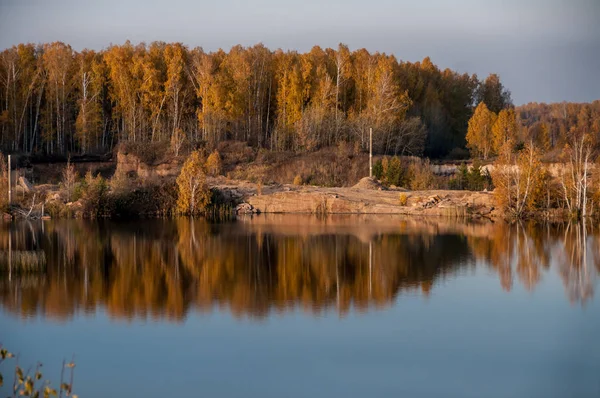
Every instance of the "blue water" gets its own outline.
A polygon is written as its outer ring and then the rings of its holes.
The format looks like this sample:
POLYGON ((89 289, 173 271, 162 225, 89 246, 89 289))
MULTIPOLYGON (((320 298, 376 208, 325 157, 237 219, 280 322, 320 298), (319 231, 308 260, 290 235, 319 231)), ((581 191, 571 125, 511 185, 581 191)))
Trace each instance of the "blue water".
MULTIPOLYGON (((40 304, 37 309, 19 310, 18 301, 4 296, 0 314, 0 342, 19 355, 20 364, 44 363, 45 377, 58 381, 62 359, 75 357, 74 391, 80 397, 139 397, 199 396, 220 397, 385 397, 600 397, 600 302, 594 295, 569 295, 565 281, 564 249, 558 237, 575 232, 556 227, 557 233, 542 239, 551 259, 540 271, 541 277, 531 290, 517 276, 518 254, 509 257, 514 274, 511 291, 505 291, 494 268, 472 250, 439 243, 453 234, 451 225, 443 234, 425 232, 417 225, 394 232, 394 219, 389 228, 364 224, 363 218, 355 222, 356 237, 372 230, 371 253, 386 266, 382 241, 390 234, 410 237, 394 244, 416 240, 426 241, 426 252, 460 250, 462 254, 443 272, 433 272, 431 278, 417 276, 393 292, 388 301, 341 309, 335 294, 318 309, 293 300, 284 308, 272 308, 261 312, 235 307, 224 294, 207 307, 190 303, 182 317, 169 317, 167 308, 163 313, 118 315, 102 300, 57 316, 40 304), (422 282, 431 282, 430 289, 412 288, 422 282)), ((280 229, 281 218, 267 225, 248 220, 231 225, 218 225, 207 235, 222 242, 238 234, 251 245, 226 253, 244 258, 255 249, 252 237, 259 233, 281 245, 297 243, 308 257, 316 240, 338 234, 353 237, 354 229, 331 222, 307 218, 308 231, 296 236, 280 229)), ((587 275, 586 286, 597 287, 597 232, 586 233, 583 239, 585 270, 576 276, 587 275)), ((13 274, 9 283, 4 274, 3 293, 25 294, 14 285, 19 278, 13 274)), ((366 254, 369 243, 362 237, 342 247, 331 245, 330 250, 352 250, 347 246, 364 245, 366 254)), ((119 239, 148 236, 134 229, 119 232, 119 239)), ((507 228, 506 238, 517 240, 526 232, 507 228)), ((121 225, 100 226, 99 234, 113 234, 121 225)), ((42 299, 49 301, 54 294, 67 301, 57 289, 42 299)), ((436 264, 411 264, 417 275, 420 268, 436 264)), ((280 255, 272 254, 258 262, 276 260, 280 255)), ((11 367, 4 362, 0 367, 5 376, 11 367)), ((453 233, 462 240, 470 237, 463 232, 453 233)), ((166 246, 174 244, 163 237, 159 240, 166 246)), ((374 289, 384 282, 374 274, 376 280, 374 289)), ((10 392, 5 385, 1 391, 3 396, 10 392)), ((498 227, 492 225, 488 227, 492 235, 498 227)), ((163 222, 157 223, 156 230, 164 228, 163 222)), ((84 257, 74 261, 80 267, 84 257)), ((105 289, 112 283, 108 276, 105 289)))

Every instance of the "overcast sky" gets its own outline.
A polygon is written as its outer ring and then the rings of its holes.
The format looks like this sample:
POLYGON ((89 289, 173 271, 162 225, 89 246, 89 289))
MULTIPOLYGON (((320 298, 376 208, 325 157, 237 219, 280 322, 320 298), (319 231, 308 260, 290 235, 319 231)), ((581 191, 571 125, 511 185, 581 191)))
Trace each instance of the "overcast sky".
POLYGON ((227 49, 236 44, 248 46, 261 42, 272 49, 280 48, 307 51, 314 45, 333 48, 342 41, 352 49, 362 48, 394 54, 400 60, 417 61, 429 55, 439 67, 477 74, 481 77, 497 72, 517 103, 567 101, 585 102, 600 99, 600 0, 351 0, 214 0, 208 1, 156 0, 0 0, 0 49, 24 42, 42 42, 61 41, 71 44, 77 50, 84 48, 100 49, 129 40, 135 43, 142 41, 179 41, 191 47, 200 46, 206 50, 227 49))

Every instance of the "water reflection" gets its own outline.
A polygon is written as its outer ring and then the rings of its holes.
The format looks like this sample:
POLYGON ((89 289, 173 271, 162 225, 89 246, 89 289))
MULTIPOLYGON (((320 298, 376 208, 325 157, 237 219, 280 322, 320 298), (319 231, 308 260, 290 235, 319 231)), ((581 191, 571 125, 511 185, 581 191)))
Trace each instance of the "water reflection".
POLYGON ((386 217, 356 217, 259 216, 221 224, 212 224, 202 220, 146 221, 125 224, 63 220, 39 223, 0 224, 0 303, 6 310, 24 317, 40 315, 56 319, 67 319, 79 312, 93 313, 101 307, 114 318, 150 317, 182 320, 190 310, 210 311, 216 307, 226 308, 237 316, 264 317, 270 313, 299 308, 315 313, 331 310, 344 314, 351 310, 364 311, 370 308, 391 305, 400 293, 429 295, 441 279, 461 277, 468 268, 487 267, 498 275, 500 286, 507 291, 513 290, 516 279, 527 290, 534 290, 547 272, 559 272, 569 302, 585 304, 592 297, 600 265, 600 233, 589 224, 536 225, 532 224, 476 223, 465 224, 433 219, 411 220, 386 217))

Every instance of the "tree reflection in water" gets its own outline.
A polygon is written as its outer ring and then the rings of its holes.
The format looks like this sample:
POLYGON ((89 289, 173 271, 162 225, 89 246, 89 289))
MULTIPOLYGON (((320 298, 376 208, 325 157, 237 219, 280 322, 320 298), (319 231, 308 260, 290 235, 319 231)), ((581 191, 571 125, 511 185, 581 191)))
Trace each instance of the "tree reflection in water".
POLYGON ((260 216, 229 223, 209 223, 203 220, 139 221, 126 224, 64 220, 41 223, 0 224, 0 301, 6 310, 27 317, 35 314, 64 320, 79 312, 93 313, 101 306, 114 318, 150 317, 183 320, 190 310, 211 311, 214 307, 225 308, 237 316, 266 317, 269 313, 301 308, 312 313, 333 310, 345 315, 350 310, 363 311, 392 304, 398 295, 406 293, 428 295, 440 280, 458 276, 463 269, 486 266, 496 272, 503 290, 511 291, 515 278, 528 290, 534 290, 547 272, 558 272, 563 281, 568 300, 585 304, 592 296, 600 265, 600 232, 588 224, 536 225, 532 224, 472 223, 427 219, 410 220, 381 217, 338 216, 325 218, 302 216, 260 216), (26 264, 38 261, 46 265, 42 272, 25 272, 26 264))

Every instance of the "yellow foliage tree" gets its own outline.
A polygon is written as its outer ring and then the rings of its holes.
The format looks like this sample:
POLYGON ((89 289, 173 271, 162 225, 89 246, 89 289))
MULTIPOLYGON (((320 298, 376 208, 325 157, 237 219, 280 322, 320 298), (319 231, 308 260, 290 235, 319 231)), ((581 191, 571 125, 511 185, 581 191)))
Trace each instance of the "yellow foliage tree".
POLYGON ((499 113, 497 118, 492 128, 493 143, 495 152, 499 153, 500 148, 509 140, 516 141, 518 134, 518 128, 514 109, 502 109, 499 113))
POLYGON ((509 216, 516 218, 521 218, 525 215, 526 211, 531 210, 539 197, 538 193, 543 192, 543 188, 545 172, 540 160, 541 155, 539 151, 532 142, 528 143, 518 154, 514 154, 512 150, 513 144, 510 139, 500 148, 499 157, 491 174, 495 189, 496 198, 499 204, 509 216))
POLYGON ((184 164, 176 182, 178 187, 178 197, 177 208, 179 213, 190 215, 197 215, 203 212, 208 204, 210 203, 211 197, 210 191, 206 183, 204 164, 202 157, 199 151, 193 151, 184 164))
POLYGON ((553 145, 548 125, 547 123, 542 123, 540 127, 540 129, 538 139, 539 144, 542 149, 547 151, 551 149, 553 145))
POLYGON ((219 152, 215 150, 208 157, 206 161, 205 167, 207 171, 207 174, 213 177, 222 174, 222 160, 219 152))
POLYGON ((489 157, 493 150, 493 137, 492 128, 496 119, 496 115, 488 109, 484 102, 480 102, 468 123, 468 128, 466 138, 468 147, 474 156, 480 156, 486 159, 489 157))

